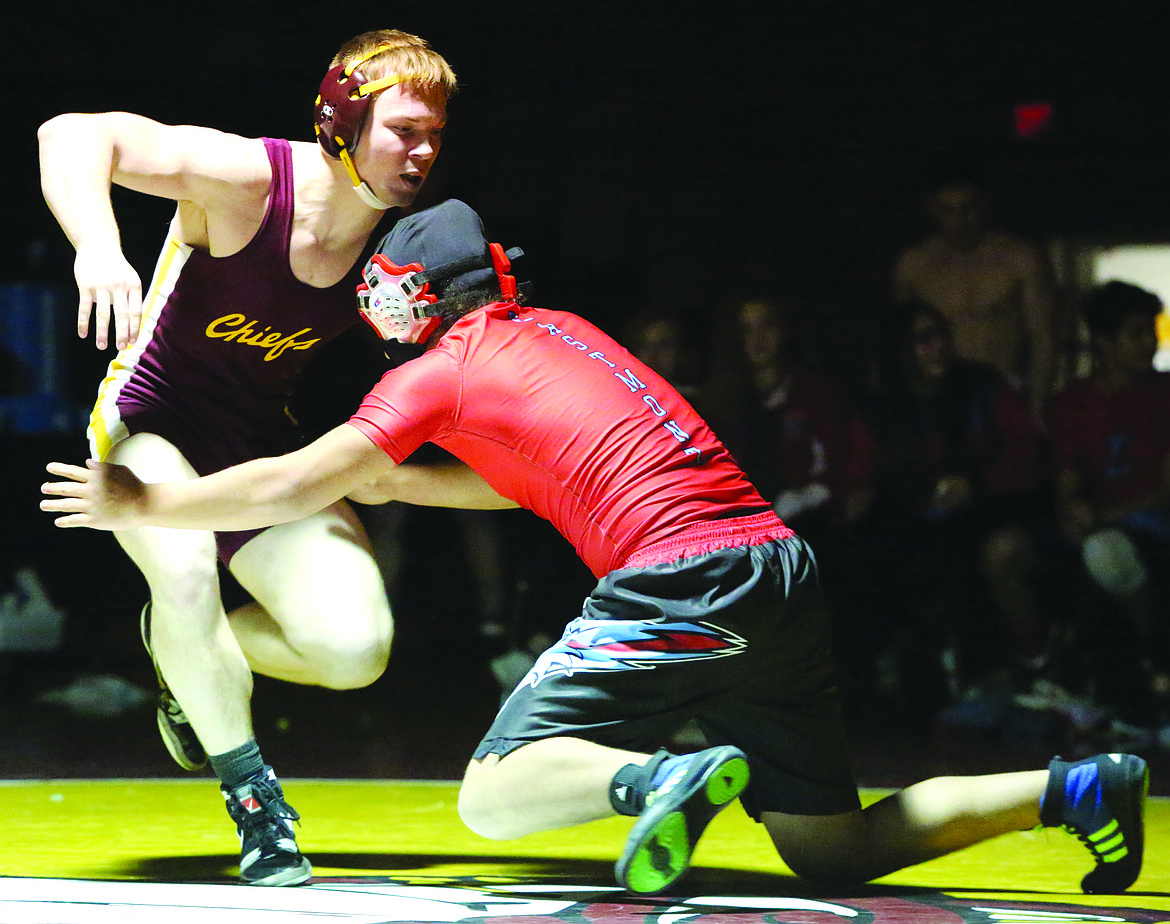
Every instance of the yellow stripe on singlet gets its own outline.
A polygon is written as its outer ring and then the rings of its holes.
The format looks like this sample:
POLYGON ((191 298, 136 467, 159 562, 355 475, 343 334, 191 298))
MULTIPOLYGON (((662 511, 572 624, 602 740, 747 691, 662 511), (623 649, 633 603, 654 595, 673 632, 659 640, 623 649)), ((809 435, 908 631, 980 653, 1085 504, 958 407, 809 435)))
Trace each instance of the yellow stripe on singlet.
POLYGON ((129 434, 119 414, 117 400, 123 387, 133 374, 143 353, 153 337, 159 314, 172 293, 178 277, 192 250, 190 246, 182 243, 171 234, 167 239, 157 262, 152 282, 144 302, 139 334, 133 343, 119 352, 109 365, 106 376, 100 386, 87 431, 92 458, 104 460, 113 446, 129 434))

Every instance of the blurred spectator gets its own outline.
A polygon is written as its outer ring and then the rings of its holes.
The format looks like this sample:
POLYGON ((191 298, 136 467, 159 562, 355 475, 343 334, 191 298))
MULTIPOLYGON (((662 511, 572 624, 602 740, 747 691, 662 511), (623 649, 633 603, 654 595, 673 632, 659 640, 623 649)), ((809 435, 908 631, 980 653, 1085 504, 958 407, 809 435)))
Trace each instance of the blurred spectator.
MULTIPOLYGON (((1126 676, 1138 682, 1128 688, 1148 706, 1150 689, 1164 700, 1170 690, 1167 612, 1170 578, 1170 374, 1152 369, 1157 343, 1155 324, 1162 307, 1158 296, 1130 284, 1114 281, 1092 291, 1081 306, 1094 354, 1094 367, 1089 376, 1070 385, 1052 402, 1051 427, 1057 471, 1060 520, 1065 537, 1079 548, 1086 570, 1096 584, 1118 604, 1130 620, 1132 663, 1121 662, 1115 682, 1125 685, 1126 676)), ((1124 634, 1113 622, 1098 640, 1116 645, 1124 634)))
POLYGON ((742 302, 736 312, 737 338, 730 360, 718 372, 710 390, 707 412, 714 429, 765 498, 771 499, 778 514, 824 554, 835 531, 856 520, 868 505, 869 440, 859 415, 851 408, 834 382, 813 369, 803 355, 792 311, 771 300, 754 298, 742 302))
POLYGON ((1028 393, 1030 409, 1041 420, 1055 376, 1055 312, 1051 266, 1042 252, 1032 244, 991 227, 987 220, 987 181, 981 164, 972 155, 951 151, 936 159, 926 180, 926 206, 934 225, 934 232, 920 243, 902 252, 895 269, 895 299, 918 298, 936 307, 949 321, 957 355, 994 366, 1028 393))
POLYGON ((868 682, 873 660, 871 597, 863 546, 859 546, 856 526, 868 506, 871 443, 859 414, 850 404, 835 381, 816 370, 804 350, 794 310, 771 299, 748 298, 735 308, 730 348, 719 360, 704 393, 706 417, 723 443, 783 520, 808 540, 816 556, 827 601, 849 634, 836 642, 842 691, 848 709, 868 682))
POLYGON ((700 357, 696 355, 682 317, 667 310, 637 314, 628 324, 623 343, 634 355, 664 378, 681 394, 694 404, 699 395, 700 357))
POLYGON ((949 322, 939 310, 921 301, 895 304, 886 321, 878 387, 866 413, 875 444, 872 546, 874 592, 890 607, 886 615, 893 625, 910 618, 902 628, 906 643, 904 680, 921 682, 923 688, 911 691, 923 708, 934 708, 996 670, 1024 673, 1016 682, 1028 682, 1046 664, 1049 629, 1034 583, 1037 561, 1036 535, 1045 516, 1040 432, 1020 392, 994 367, 956 356, 949 322), (1012 657, 1001 658, 1005 646, 1012 657))

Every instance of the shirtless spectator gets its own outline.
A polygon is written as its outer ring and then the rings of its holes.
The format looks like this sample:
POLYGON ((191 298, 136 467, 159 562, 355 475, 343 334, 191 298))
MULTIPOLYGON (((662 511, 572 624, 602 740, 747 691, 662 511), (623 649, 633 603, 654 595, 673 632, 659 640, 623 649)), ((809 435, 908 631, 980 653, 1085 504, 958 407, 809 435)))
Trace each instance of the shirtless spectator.
POLYGON ((926 203, 936 230, 922 242, 905 250, 897 261, 894 287, 897 300, 916 298, 935 306, 949 320, 958 356, 995 366, 1027 392, 1031 409, 1039 420, 1055 376, 1054 300, 1051 269, 1042 251, 1028 242, 990 227, 987 222, 987 181, 981 166, 971 157, 955 153, 938 159, 927 180, 926 203))

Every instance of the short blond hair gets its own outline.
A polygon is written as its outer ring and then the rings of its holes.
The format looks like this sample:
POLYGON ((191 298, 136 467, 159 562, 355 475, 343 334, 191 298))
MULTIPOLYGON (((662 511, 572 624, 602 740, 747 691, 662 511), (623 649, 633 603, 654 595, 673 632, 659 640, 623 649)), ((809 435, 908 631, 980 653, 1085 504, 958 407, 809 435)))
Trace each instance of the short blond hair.
POLYGON ((409 89, 423 101, 433 104, 445 104, 457 87, 456 75, 446 60, 431 48, 425 40, 417 36, 398 30, 387 29, 370 31, 356 36, 345 43, 334 57, 330 66, 349 65, 360 62, 360 71, 367 82, 394 76, 400 77, 399 85, 409 89))

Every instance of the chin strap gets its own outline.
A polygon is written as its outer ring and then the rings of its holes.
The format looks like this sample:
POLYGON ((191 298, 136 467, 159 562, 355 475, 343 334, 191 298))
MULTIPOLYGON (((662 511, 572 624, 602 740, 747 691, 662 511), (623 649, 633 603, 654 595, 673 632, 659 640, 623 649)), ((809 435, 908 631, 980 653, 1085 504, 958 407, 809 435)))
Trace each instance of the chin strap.
POLYGON ((353 190, 365 204, 375 209, 386 210, 394 207, 376 196, 365 181, 359 175, 348 150, 341 139, 337 139, 340 150, 340 158, 353 184, 353 190))

